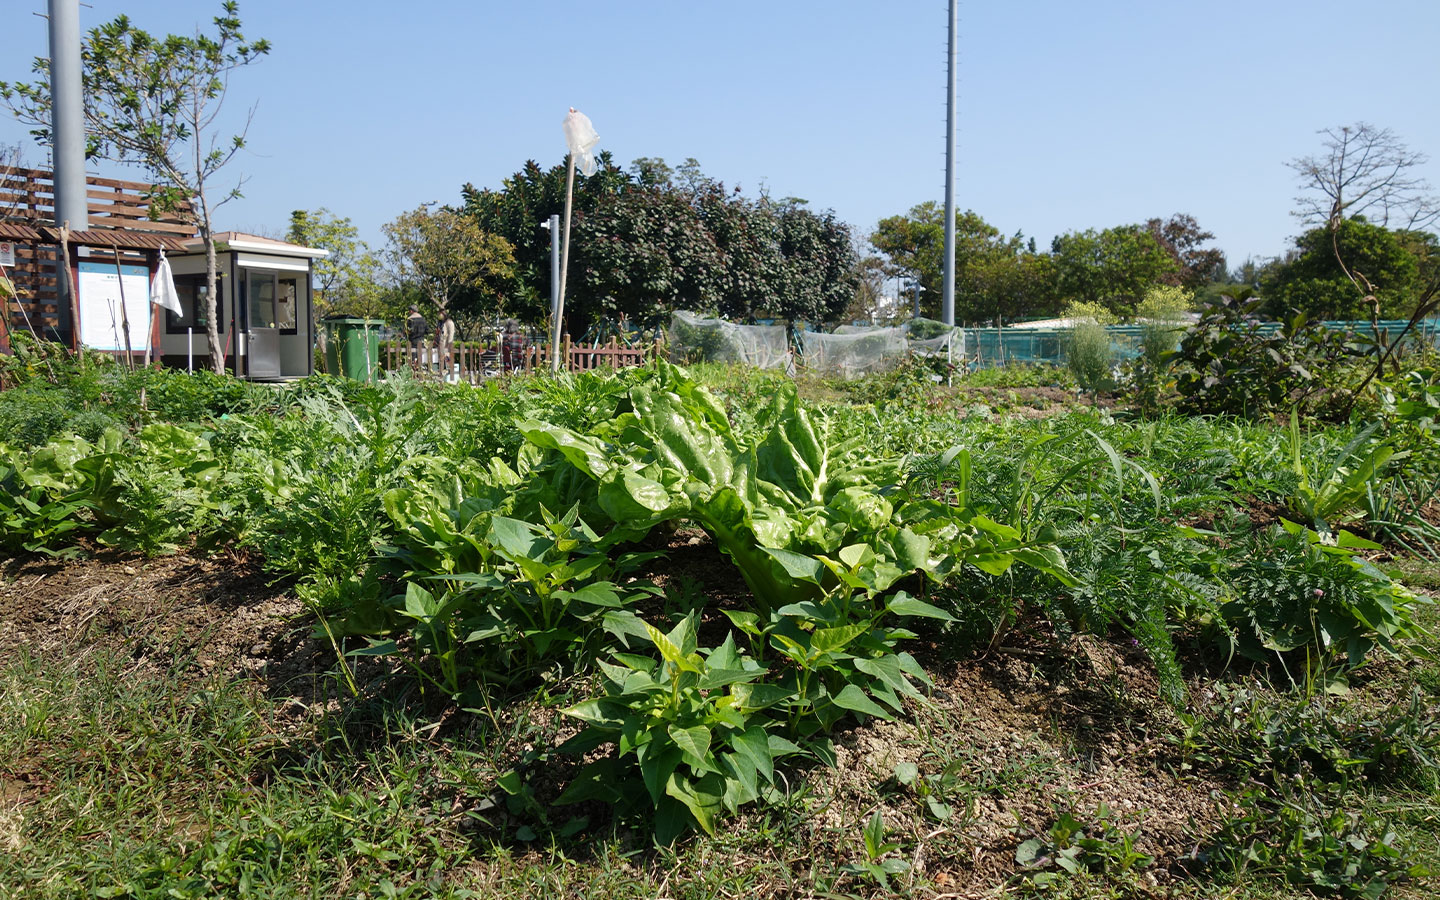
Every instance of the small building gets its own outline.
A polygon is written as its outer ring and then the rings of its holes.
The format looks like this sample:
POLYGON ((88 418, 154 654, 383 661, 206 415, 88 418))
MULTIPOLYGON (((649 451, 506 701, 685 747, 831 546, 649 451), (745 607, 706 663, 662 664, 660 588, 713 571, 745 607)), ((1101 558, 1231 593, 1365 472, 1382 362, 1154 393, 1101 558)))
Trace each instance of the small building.
MULTIPOLYGON (((313 375, 315 335, 312 286, 313 260, 327 256, 327 251, 237 232, 217 233, 217 322, 227 361, 226 366, 239 377, 255 380, 282 380, 313 375)), ((203 243, 197 238, 184 242, 182 251, 168 254, 183 313, 165 312, 159 338, 160 357, 167 366, 210 365, 206 336, 206 256, 203 243)))
MULTIPOLYGON (((206 331, 206 256, 203 243, 182 216, 150 210, 151 185, 87 176, 90 224, 85 231, 53 227, 53 179, 48 171, 23 169, 0 172, 0 227, 0 258, 12 261, 3 273, 17 286, 19 297, 6 301, 0 320, 0 352, 7 352, 10 333, 27 332, 39 339, 139 358, 149 355, 172 367, 211 367, 206 331), (178 315, 151 306, 149 289, 163 253, 169 260, 183 312, 178 315), (62 279, 76 286, 75 297, 66 303, 62 279)), ((243 379, 280 380, 303 377, 314 372, 313 261, 329 253, 247 233, 217 233, 217 322, 225 368, 243 379)))

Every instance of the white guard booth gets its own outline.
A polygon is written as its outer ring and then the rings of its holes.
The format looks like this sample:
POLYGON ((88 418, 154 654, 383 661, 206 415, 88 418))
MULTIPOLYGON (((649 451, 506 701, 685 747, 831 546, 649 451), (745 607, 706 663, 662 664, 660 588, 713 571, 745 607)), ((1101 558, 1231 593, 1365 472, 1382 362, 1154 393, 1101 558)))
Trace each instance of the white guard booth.
MULTIPOLYGON (((281 381, 313 375, 315 336, 312 287, 313 260, 328 256, 328 251, 237 232, 217 233, 217 319, 226 367, 240 378, 262 381, 281 381)), ((163 361, 168 366, 183 368, 192 363, 196 369, 210 367, 206 330, 206 255, 200 239, 186 240, 183 252, 168 254, 183 314, 164 312, 160 338, 163 361)))

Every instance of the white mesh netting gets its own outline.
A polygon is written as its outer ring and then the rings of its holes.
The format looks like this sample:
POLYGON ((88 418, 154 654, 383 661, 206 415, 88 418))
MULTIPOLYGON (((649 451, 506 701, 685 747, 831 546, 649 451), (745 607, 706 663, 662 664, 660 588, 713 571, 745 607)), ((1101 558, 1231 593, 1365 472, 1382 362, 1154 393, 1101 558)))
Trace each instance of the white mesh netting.
POLYGON ((801 359, 805 368, 815 372, 849 378, 887 370, 899 364, 909 353, 904 331, 899 328, 874 328, 861 331, 827 334, 807 331, 799 336, 802 346, 801 359))
MULTIPOLYGON (((899 327, 841 325, 833 333, 803 332, 798 335, 799 349, 796 361, 812 372, 849 378, 889 370, 911 355, 945 357, 959 363, 965 351, 964 331, 932 320, 915 319, 899 327)), ((741 362, 761 368, 786 368, 789 359, 786 329, 784 325, 746 326, 678 310, 672 316, 670 340, 672 360, 687 362, 741 362)))
POLYGON ((683 311, 674 311, 669 337, 672 360, 683 362, 738 362, 764 369, 785 368, 789 362, 788 343, 785 325, 753 326, 740 325, 683 311))

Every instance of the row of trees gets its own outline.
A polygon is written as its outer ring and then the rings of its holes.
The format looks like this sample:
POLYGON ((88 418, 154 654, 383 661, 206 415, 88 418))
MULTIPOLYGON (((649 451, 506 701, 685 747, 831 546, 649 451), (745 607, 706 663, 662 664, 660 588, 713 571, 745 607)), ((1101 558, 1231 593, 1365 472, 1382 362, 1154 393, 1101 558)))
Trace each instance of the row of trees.
MULTIPOLYGON (((648 326, 664 320, 673 308, 708 310, 733 319, 772 318, 806 321, 835 321, 853 301, 860 279, 860 263, 849 228, 829 213, 813 213, 802 200, 749 199, 702 173, 694 159, 674 170, 661 159, 639 159, 624 171, 602 153, 598 172, 576 184, 570 276, 567 285, 567 327, 579 335, 595 323, 626 321, 648 326)), ((463 333, 504 315, 537 325, 549 316, 551 236, 541 225, 563 208, 565 165, 544 169, 532 161, 496 189, 462 188, 462 202, 455 207, 417 208, 384 226, 387 248, 377 254, 364 245, 352 223, 325 210, 293 212, 287 239, 332 251, 330 257, 316 264, 316 296, 322 311, 386 316, 415 300, 432 312, 448 311, 463 333)))
MULTIPOLYGON (((807 321, 833 321, 854 299, 860 275, 850 229, 830 212, 816 213, 799 199, 748 198, 703 174, 693 158, 674 170, 661 159, 641 158, 622 171, 607 154, 600 154, 600 170, 577 186, 567 301, 567 325, 623 320, 652 325, 677 308, 712 311, 736 319, 768 317, 807 321)), ((562 210, 565 169, 561 164, 547 170, 532 161, 496 189, 463 188, 460 212, 473 218, 482 230, 505 238, 515 250, 516 276, 509 311, 534 321, 546 316, 550 291, 549 236, 539 225, 562 210)))
MULTIPOLYGON (((1440 278, 1440 239, 1428 230, 1440 217, 1440 203, 1415 173, 1426 157, 1408 150, 1391 131, 1360 123, 1321 132, 1326 138, 1322 153, 1289 162, 1302 184, 1294 215, 1307 227, 1284 257, 1266 261, 1248 260, 1231 272, 1221 251, 1208 245, 1215 237, 1186 213, 1106 229, 1071 232, 1054 238, 1047 253, 1018 233, 1007 237, 971 210, 956 215, 956 318, 960 321, 978 322, 1059 315, 1071 302, 1096 304, 1121 317, 1131 316, 1152 287, 1184 286, 1200 296, 1264 297, 1263 309, 1276 319, 1301 311, 1316 319, 1406 318, 1434 298, 1440 278)), ((922 310, 934 316, 941 294, 944 213, 938 204, 928 202, 880 222, 870 240, 879 255, 869 262, 870 278, 905 278, 921 288, 922 310)))
MULTIPOLYGON (((1183 287, 1198 296, 1264 297, 1263 309, 1277 319, 1302 310, 1315 319, 1405 318, 1433 297, 1440 272, 1440 239, 1426 230, 1440 215, 1440 206, 1413 172, 1425 157, 1409 152, 1391 132, 1361 123, 1327 131, 1323 153, 1290 162, 1303 183, 1295 214, 1307 228, 1284 257, 1230 269, 1212 234, 1184 212, 1139 223, 1063 233, 1043 251, 1022 234, 1005 235, 972 210, 956 214, 956 318, 977 323, 1060 315, 1072 302, 1096 305, 1121 318, 1134 316, 1144 297, 1157 287, 1183 287)), ((944 217, 941 205, 930 201, 879 222, 869 239, 871 253, 856 253, 854 235, 830 213, 816 214, 801 200, 749 199, 704 174, 693 159, 674 169, 660 159, 639 158, 625 171, 602 153, 600 171, 577 186, 567 324, 578 334, 592 321, 626 319, 650 325, 676 308, 709 310, 734 319, 772 318, 823 323, 875 315, 887 278, 904 278, 920 296, 921 313, 936 316, 942 294, 944 217)), ((391 305, 423 297, 436 309, 451 307, 462 325, 499 314, 539 323, 548 314, 550 236, 539 225, 563 205, 564 165, 544 169, 532 161, 494 190, 465 185, 458 207, 409 212, 388 226, 390 272, 397 274, 391 305)), ((292 230, 292 239, 334 246, 292 230)))
MULTIPOLYGON (((1391 132, 1362 123, 1325 131, 1324 152, 1290 162, 1304 186, 1295 213, 1307 227, 1287 257, 1229 271, 1210 234, 1188 215, 1057 236, 1045 252, 1019 233, 1007 237, 972 211, 957 215, 956 318, 976 322, 1056 314, 1070 302, 1097 304, 1125 317, 1157 285, 1265 297, 1265 308, 1276 317, 1297 309, 1328 318, 1391 317, 1422 309, 1436 294, 1440 241, 1428 230, 1440 217, 1440 206, 1416 171, 1426 158, 1407 149, 1391 132)), ((923 291, 924 309, 933 315, 942 294, 943 211, 929 202, 880 222, 869 240, 876 254, 861 255, 848 226, 796 199, 749 198, 702 173, 693 159, 674 170, 661 159, 638 159, 625 171, 603 153, 599 172, 580 181, 576 197, 566 325, 577 335, 598 320, 656 323, 677 307, 706 310, 736 319, 771 318, 824 323, 873 313, 886 276, 909 278, 923 291)), ((495 190, 465 186, 455 207, 420 206, 384 226, 388 246, 378 255, 360 241, 353 224, 324 210, 294 212, 288 238, 332 251, 316 268, 320 311, 391 314, 412 301, 452 315, 463 328, 507 314, 537 324, 548 316, 550 239, 539 225, 562 208, 565 167, 542 168, 532 160, 495 190)), ((225 0, 213 35, 152 37, 122 16, 88 34, 83 50, 89 154, 140 165, 156 180, 159 205, 190 215, 208 248, 210 280, 216 278, 211 215, 216 207, 239 195, 239 184, 217 192, 211 187, 218 173, 246 143, 246 128, 222 141, 215 131, 230 75, 270 52, 269 42, 244 38, 235 1, 225 0)), ((48 60, 34 62, 35 83, 0 83, 0 101, 49 142, 48 60)), ((211 328, 211 353, 219 367, 219 341, 211 328)))
MULTIPOLYGON (((1054 238, 1048 252, 1038 250, 1033 238, 1026 240, 1021 233, 1006 237, 972 210, 956 214, 956 320, 964 322, 1006 321, 1023 317, 1057 315, 1070 302, 1099 304, 1122 316, 1131 316, 1149 289, 1163 284, 1195 289, 1224 275, 1224 257, 1219 251, 1202 246, 1214 236, 1202 230, 1191 216, 1180 214, 1139 224, 1071 232, 1054 238)), ((929 201, 912 208, 908 214, 882 219, 870 240, 884 258, 869 270, 878 276, 910 279, 922 288, 922 311, 933 315, 942 292, 944 215, 941 206, 929 201)))

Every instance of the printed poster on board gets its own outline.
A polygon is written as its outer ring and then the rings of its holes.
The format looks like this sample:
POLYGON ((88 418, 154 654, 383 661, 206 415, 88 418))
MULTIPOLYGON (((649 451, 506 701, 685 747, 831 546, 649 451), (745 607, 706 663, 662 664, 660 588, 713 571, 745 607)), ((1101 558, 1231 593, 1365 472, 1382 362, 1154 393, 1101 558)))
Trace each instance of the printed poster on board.
POLYGON ((78 292, 80 302, 81 342, 87 347, 98 350, 123 351, 127 349, 125 324, 128 318, 129 350, 142 353, 148 348, 151 328, 148 267, 140 265, 122 265, 118 273, 115 263, 80 260, 78 292))

